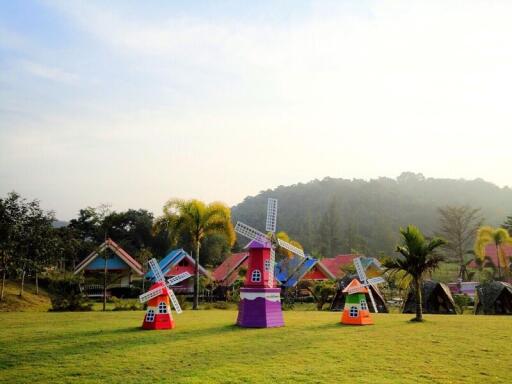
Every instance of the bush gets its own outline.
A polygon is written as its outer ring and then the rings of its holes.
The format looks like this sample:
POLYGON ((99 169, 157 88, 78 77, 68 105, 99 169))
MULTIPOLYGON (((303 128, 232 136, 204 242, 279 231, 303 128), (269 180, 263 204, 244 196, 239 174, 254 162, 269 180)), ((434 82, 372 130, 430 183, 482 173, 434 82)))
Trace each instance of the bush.
POLYGON ((138 287, 115 287, 110 289, 111 295, 117 298, 136 298, 142 293, 142 289, 138 287))
POLYGON ((472 300, 468 295, 464 294, 455 294, 457 295, 453 295, 453 298, 457 308, 459 314, 463 314, 464 310, 471 304, 472 304, 472 300))
POLYGON ((230 305, 226 302, 220 301, 219 302, 215 302, 213 305, 213 308, 218 309, 225 310, 230 309, 230 305))
POLYGON ((91 303, 87 303, 87 299, 81 291, 80 286, 81 279, 76 276, 67 274, 65 275, 54 275, 49 278, 48 291, 51 301, 52 306, 51 311, 89 311, 93 308, 91 303))
POLYGON ((113 299, 114 306, 113 311, 129 311, 142 310, 143 308, 141 304, 140 304, 138 300, 130 300, 114 298, 113 299))

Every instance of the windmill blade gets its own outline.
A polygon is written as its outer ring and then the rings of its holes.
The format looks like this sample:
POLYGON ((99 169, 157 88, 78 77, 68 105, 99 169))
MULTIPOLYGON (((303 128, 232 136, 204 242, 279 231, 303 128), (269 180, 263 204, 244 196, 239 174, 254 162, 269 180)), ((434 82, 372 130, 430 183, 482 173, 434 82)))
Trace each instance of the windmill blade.
POLYGON ((170 300, 172 304, 175 309, 176 313, 181 314, 182 312, 182 310, 176 297, 174 293, 171 289, 167 289, 170 300))
POLYGON ((303 250, 288 243, 280 239, 277 239, 279 246, 299 256, 304 258, 305 256, 304 252, 303 250))
POLYGON ((367 282, 368 284, 373 285, 383 283, 385 282, 385 279, 379 276, 380 277, 376 277, 368 279, 367 282))
POLYGON ((356 269, 357 274, 361 283, 366 283, 367 279, 364 269, 361 262, 361 258, 359 257, 358 257, 353 260, 354 265, 356 269))
POLYGON ((273 287, 274 281, 275 258, 275 250, 272 248, 271 247, 270 254, 270 262, 268 274, 268 285, 271 289, 273 287))
POLYGON ((374 298, 372 292, 371 287, 368 288, 368 293, 375 313, 378 313, 378 309, 374 298))
POLYGON ((268 199, 267 210, 266 227, 266 231, 269 232, 275 233, 276 231, 277 215, 277 203, 278 205, 277 199, 271 198, 268 199))
POLYGON ((167 285, 170 286, 174 285, 182 281, 187 279, 192 276, 189 272, 185 272, 171 278, 167 280, 167 285))
POLYGON ((150 259, 148 263, 156 281, 161 281, 165 282, 165 278, 162 271, 159 266, 157 260, 153 258, 154 259, 150 259))
POLYGON ((269 240, 267 236, 261 232, 239 221, 237 223, 235 227, 235 231, 240 234, 252 240, 254 240, 260 243, 265 244, 269 242, 269 240))
POLYGON ((140 295, 139 298, 140 302, 143 303, 144 303, 152 299, 153 298, 158 296, 162 294, 163 290, 162 287, 159 287, 140 295))

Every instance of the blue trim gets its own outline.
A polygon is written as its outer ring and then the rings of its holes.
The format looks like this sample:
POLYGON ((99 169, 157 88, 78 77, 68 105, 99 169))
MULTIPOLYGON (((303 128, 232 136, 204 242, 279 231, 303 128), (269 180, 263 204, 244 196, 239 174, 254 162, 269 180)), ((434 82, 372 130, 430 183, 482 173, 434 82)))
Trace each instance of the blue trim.
POLYGON ((276 264, 275 275, 276 279, 285 287, 292 287, 296 286, 298 282, 302 279, 307 272, 309 272, 318 261, 318 260, 313 258, 307 257, 305 260, 300 257, 296 256, 292 259, 286 259, 276 264))
MULTIPOLYGON (((188 254, 182 249, 177 249, 168 253, 159 263, 159 265, 164 275, 165 275, 176 265, 188 254)), ((154 276, 152 271, 148 271, 145 276, 146 279, 153 280, 154 276)))
MULTIPOLYGON (((116 255, 107 259, 107 270, 127 270, 132 269, 126 262, 116 255)), ((105 260, 103 257, 97 256, 92 262, 85 267, 85 271, 96 271, 100 270, 103 271, 105 267, 105 260)))

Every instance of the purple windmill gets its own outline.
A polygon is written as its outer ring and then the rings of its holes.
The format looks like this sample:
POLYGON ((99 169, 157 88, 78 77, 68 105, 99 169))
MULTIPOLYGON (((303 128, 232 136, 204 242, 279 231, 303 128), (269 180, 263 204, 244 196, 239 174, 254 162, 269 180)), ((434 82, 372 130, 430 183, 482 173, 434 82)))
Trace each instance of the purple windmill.
POLYGON ((249 244, 249 263, 243 288, 240 289, 240 300, 237 324, 243 327, 278 327, 284 325, 280 301, 280 289, 274 286, 275 249, 279 246, 301 257, 305 257, 304 252, 300 249, 276 237, 277 199, 268 198, 266 227, 267 235, 241 222, 236 222, 235 231, 251 240, 249 244))

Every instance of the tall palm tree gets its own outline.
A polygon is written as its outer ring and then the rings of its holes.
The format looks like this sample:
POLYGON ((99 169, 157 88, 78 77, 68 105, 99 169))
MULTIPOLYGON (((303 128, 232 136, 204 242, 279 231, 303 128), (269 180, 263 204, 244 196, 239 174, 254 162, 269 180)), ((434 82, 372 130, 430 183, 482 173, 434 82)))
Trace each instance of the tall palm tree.
POLYGON ((446 243, 443 239, 437 237, 427 240, 419 229, 413 225, 409 225, 406 229, 401 228, 400 232, 402 236, 402 244, 397 246, 396 252, 401 253, 399 257, 384 261, 384 267, 392 274, 403 274, 404 278, 411 279, 414 289, 416 298, 416 316, 413 321, 423 322, 422 303, 422 283, 425 275, 435 270, 443 259, 435 250, 446 243))
POLYGON ((173 244, 179 239, 189 239, 195 254, 194 292, 193 309, 197 309, 199 300, 199 259, 201 243, 205 238, 213 234, 224 234, 231 247, 236 239, 231 221, 231 215, 230 208, 224 204, 219 202, 215 202, 208 204, 195 199, 189 200, 171 199, 164 206, 163 210, 164 214, 156 220, 155 226, 159 229, 166 228, 173 244))
POLYGON ((501 268, 503 268, 507 275, 509 271, 509 263, 506 259, 506 252, 505 245, 512 245, 512 238, 506 229, 502 228, 495 228, 487 226, 479 228, 476 236, 475 245, 475 254, 480 261, 483 261, 486 256, 486 246, 491 245, 495 246, 497 255, 498 279, 502 278, 501 268))

